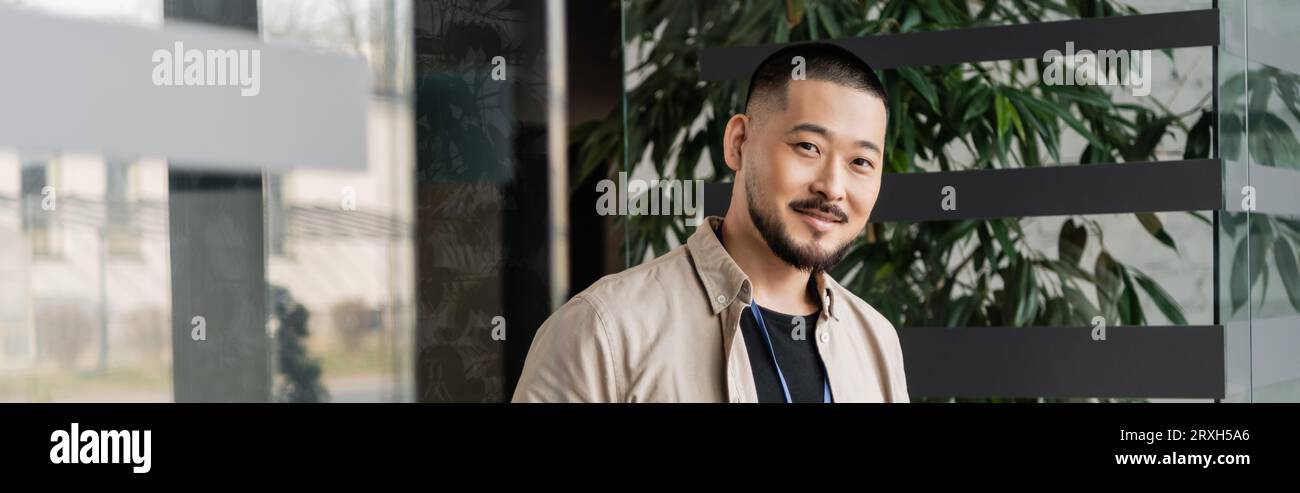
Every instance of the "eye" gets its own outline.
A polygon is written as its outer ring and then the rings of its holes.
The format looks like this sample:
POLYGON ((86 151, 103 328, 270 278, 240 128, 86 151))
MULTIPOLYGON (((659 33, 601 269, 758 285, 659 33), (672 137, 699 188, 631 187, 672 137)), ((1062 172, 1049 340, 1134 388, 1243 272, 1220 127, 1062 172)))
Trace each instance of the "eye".
POLYGON ((807 152, 818 153, 819 151, 816 145, 812 143, 808 142, 801 142, 796 144, 796 147, 807 152))
POLYGON ((874 163, 864 158, 858 158, 852 162, 855 166, 859 166, 869 168, 874 168, 874 163))

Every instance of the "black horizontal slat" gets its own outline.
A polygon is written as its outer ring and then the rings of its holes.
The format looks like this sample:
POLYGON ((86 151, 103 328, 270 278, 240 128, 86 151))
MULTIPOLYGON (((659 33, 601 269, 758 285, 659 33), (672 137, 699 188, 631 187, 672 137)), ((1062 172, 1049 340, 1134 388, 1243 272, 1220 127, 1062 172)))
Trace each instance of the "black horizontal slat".
MULTIPOLYGON (((1053 166, 1048 167, 886 174, 870 221, 877 222, 950 220, 984 218, 1176 211, 1218 210, 1223 205, 1220 161, 1213 159, 1053 166), (943 210, 943 188, 954 186, 956 210, 943 210)), ((724 216, 730 200, 731 183, 706 185, 704 210, 706 215, 724 216)))
POLYGON ((871 221, 876 222, 944 220, 983 218, 1174 211, 1217 210, 1223 203, 1219 160, 1202 159, 1198 160, 1080 165, 886 175, 871 221), (942 210, 942 189, 951 185, 956 191, 956 210, 942 210))
POLYGON ((903 351, 909 394, 914 397, 1054 397, 1163 398, 1224 398, 1224 343, 1222 326, 1132 326, 1108 327, 1105 341, 1091 340, 1092 327, 1013 327, 903 328, 898 330, 903 351))
MULTIPOLYGON (((1217 8, 1176 12, 961 29, 840 39, 833 41, 855 53, 876 69, 882 69, 1041 57, 1049 50, 1065 51, 1066 42, 1073 42, 1076 50, 1126 49, 1135 50, 1214 46, 1219 42, 1219 24, 1217 8)), ((700 56, 700 72, 702 80, 747 80, 759 62, 785 44, 704 48, 700 56)))

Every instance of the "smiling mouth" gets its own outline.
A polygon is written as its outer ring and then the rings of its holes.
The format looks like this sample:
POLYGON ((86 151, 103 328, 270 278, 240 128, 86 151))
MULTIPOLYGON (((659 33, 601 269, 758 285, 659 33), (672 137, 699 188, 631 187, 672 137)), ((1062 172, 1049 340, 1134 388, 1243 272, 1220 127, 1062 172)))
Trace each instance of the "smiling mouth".
POLYGON ((842 223, 846 221, 830 213, 824 212, 817 209, 809 209, 793 208, 797 212, 818 220, 829 223, 842 223))

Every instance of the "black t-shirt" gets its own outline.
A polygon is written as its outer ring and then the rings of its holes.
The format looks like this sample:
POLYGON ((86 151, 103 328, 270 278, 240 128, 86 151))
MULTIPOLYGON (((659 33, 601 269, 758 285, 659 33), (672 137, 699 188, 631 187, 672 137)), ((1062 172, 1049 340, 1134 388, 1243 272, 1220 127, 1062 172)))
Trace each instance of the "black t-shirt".
MULTIPOLYGON (((801 317, 779 313, 759 306, 774 350, 793 402, 824 402, 825 379, 826 375, 814 341, 816 322, 820 314, 820 310, 801 317), (802 317, 802 327, 797 321, 802 317)), ((752 309, 747 307, 743 311, 740 327, 752 369, 759 403, 785 403, 784 392, 773 361, 773 356, 753 315, 752 309)), ((808 287, 812 296, 817 299, 815 284, 811 278, 808 287)), ((713 231, 721 244, 723 240, 720 228, 713 231)))
MULTIPOLYGON (((759 305, 760 310, 793 402, 823 402, 825 375, 822 363, 815 344, 814 331, 819 311, 802 317, 801 329, 794 316, 769 310, 759 305)), ((750 308, 745 308, 740 325, 752 369, 759 402, 784 402, 784 394, 767 344, 750 308)))

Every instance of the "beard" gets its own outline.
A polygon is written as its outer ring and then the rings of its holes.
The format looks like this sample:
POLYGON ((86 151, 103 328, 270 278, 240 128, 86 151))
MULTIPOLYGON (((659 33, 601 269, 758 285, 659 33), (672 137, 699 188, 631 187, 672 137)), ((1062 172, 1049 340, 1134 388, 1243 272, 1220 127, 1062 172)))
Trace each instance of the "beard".
MULTIPOLYGON (((778 213, 769 213, 761 208, 755 179, 752 174, 747 174, 745 180, 747 203, 750 218, 769 248, 778 258, 797 269, 816 273, 827 272, 842 260, 853 244, 852 238, 837 248, 828 251, 821 248, 814 242, 802 245, 789 235, 778 213)), ((832 212, 844 217, 837 208, 818 198, 795 201, 791 205, 806 209, 819 209, 825 212, 832 212)))

